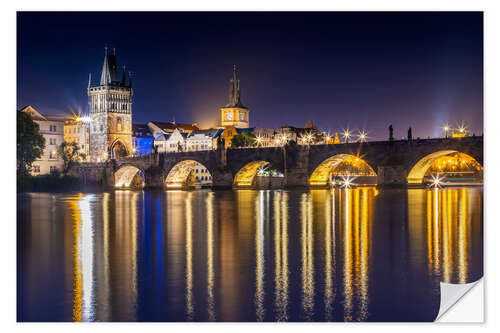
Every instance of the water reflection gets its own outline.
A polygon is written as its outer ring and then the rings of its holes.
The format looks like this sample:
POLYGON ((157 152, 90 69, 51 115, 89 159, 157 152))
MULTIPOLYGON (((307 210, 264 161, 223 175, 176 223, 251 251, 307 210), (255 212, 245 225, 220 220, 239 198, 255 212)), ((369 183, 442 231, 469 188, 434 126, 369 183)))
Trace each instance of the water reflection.
POLYGON ((186 289, 185 293, 186 303, 186 312, 188 321, 192 321, 194 315, 193 292, 193 247, 192 230, 193 220, 192 203, 193 195, 190 191, 187 195, 185 203, 186 221, 185 225, 186 227, 186 240, 185 244, 186 254, 186 289))
POLYGON ((208 321, 216 321, 215 307, 214 288, 215 286, 214 257, 214 193, 209 193, 206 198, 207 224, 207 301, 208 321))
POLYGON ((301 234, 302 256, 302 306, 305 320, 313 320, 314 300, 314 261, 313 250, 313 225, 312 204, 311 195, 303 193, 301 199, 301 234))
POLYGON ((75 200, 70 203, 74 221, 73 227, 74 239, 74 247, 73 251, 74 259, 74 286, 73 317, 73 321, 93 321, 95 317, 94 273, 94 229, 90 206, 92 195, 82 196, 84 195, 78 195, 75 200))
POLYGON ((185 191, 151 192, 117 191, 111 193, 70 195, 30 194, 19 199, 18 240, 18 320, 129 321, 350 321, 389 320, 395 313, 404 320, 433 320, 439 305, 439 282, 468 283, 482 276, 482 190, 477 188, 454 188, 431 190, 380 190, 365 188, 301 191, 185 191))
POLYGON ((284 192, 276 192, 274 198, 273 206, 274 212, 274 249, 275 267, 274 290, 275 304, 274 302, 275 321, 288 321, 288 281, 289 277, 288 266, 288 193, 284 192))
POLYGON ((260 191, 256 199, 255 209, 256 223, 255 239, 256 257, 255 283, 256 287, 255 294, 256 317, 257 321, 263 321, 265 313, 264 306, 264 268, 265 264, 264 247, 265 238, 264 235, 264 225, 265 221, 264 206, 264 192, 260 191))
POLYGON ((369 304, 369 271, 370 249, 372 241, 372 234, 371 236, 373 203, 376 192, 376 188, 358 188, 350 189, 338 190, 339 206, 341 221, 341 225, 343 252, 343 271, 344 321, 363 321, 367 319, 369 314, 368 308, 369 304))
POLYGON ((427 257, 429 261, 429 268, 432 269, 432 274, 438 276, 442 276, 442 281, 449 283, 467 283, 470 274, 469 269, 469 260, 468 255, 471 251, 469 244, 473 235, 471 228, 478 228, 478 223, 474 216, 478 216, 482 206, 478 201, 479 192, 464 188, 449 188, 445 189, 427 190, 427 257))

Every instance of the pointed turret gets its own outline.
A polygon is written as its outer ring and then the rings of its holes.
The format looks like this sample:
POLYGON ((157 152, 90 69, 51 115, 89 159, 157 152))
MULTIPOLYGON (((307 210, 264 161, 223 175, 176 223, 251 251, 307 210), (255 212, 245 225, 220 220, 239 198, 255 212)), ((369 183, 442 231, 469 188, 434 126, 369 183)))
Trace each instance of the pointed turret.
POLYGON ((107 54, 107 47, 105 47, 105 56, 101 76, 100 85, 110 85, 119 83, 119 79, 117 67, 116 56, 111 54, 107 54))
POLYGON ((127 86, 126 68, 124 64, 123 66, 123 71, 122 75, 121 84, 123 86, 127 86))
POLYGON ((128 73, 128 77, 129 87, 132 88, 132 73, 130 70, 128 73))

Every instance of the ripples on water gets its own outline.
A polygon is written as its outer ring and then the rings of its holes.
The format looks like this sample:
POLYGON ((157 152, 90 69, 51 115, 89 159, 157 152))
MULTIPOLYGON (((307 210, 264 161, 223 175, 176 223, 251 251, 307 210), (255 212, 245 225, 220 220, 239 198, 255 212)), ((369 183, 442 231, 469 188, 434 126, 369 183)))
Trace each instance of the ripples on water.
POLYGON ((483 273, 483 232, 482 188, 456 188, 439 190, 358 188, 353 190, 269 191, 185 191, 151 192, 118 191, 109 193, 67 195, 43 193, 18 195, 17 250, 17 312, 19 321, 433 321, 439 309, 439 282, 466 283, 477 280, 483 273))

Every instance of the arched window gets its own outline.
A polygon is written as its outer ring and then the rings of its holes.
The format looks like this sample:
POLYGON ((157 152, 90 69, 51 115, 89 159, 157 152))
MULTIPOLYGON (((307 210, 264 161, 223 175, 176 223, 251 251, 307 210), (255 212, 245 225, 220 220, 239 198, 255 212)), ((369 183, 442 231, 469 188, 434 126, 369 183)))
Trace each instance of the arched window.
POLYGON ((117 120, 117 131, 122 131, 122 121, 121 117, 118 117, 117 120))

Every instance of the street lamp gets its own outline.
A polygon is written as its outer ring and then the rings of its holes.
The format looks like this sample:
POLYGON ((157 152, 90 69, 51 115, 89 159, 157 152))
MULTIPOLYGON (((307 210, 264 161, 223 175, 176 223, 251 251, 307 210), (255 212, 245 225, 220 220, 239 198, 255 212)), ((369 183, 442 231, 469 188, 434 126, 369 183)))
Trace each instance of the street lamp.
POLYGON ((358 137, 358 141, 361 142, 366 142, 368 137, 367 134, 368 133, 364 130, 360 131, 359 132, 358 137))
POLYGON ((256 139, 257 146, 261 146, 263 140, 261 136, 259 134, 258 136, 257 134, 256 139))
POLYGON ((458 128, 459 133, 463 134, 463 132, 464 134, 466 130, 466 126, 462 123, 458 128))
POLYGON ((344 142, 347 143, 349 142, 349 138, 351 137, 351 134, 349 129, 345 129, 344 128, 343 133, 344 142))
POLYGON ((443 126, 443 130, 445 133, 445 138, 448 138, 448 132, 450 129, 449 125, 447 123, 443 126))

